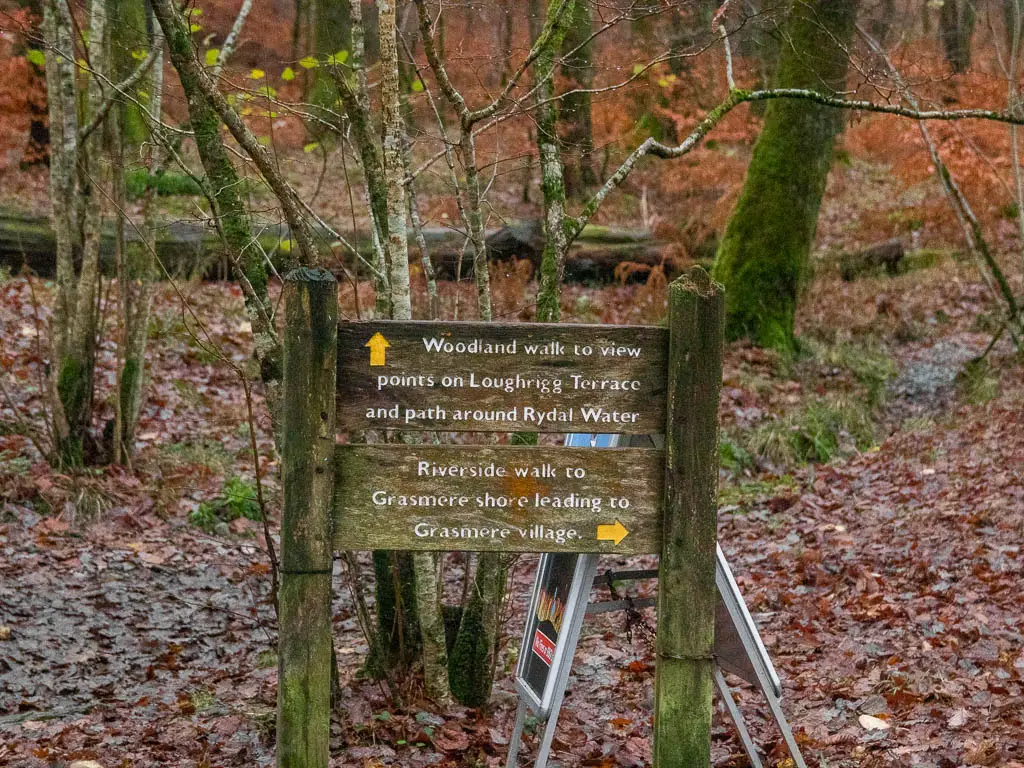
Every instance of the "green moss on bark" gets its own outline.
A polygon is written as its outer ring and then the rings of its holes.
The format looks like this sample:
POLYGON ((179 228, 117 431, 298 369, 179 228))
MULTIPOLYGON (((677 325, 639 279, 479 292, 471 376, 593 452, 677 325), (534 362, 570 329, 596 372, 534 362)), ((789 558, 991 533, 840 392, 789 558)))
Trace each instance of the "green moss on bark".
MULTIPOLYGON (((832 160, 834 139, 846 118, 842 111, 797 100, 773 100, 767 109, 764 126, 756 145, 740 199, 730 219, 716 258, 714 277, 726 286, 727 324, 726 331, 728 338, 747 338, 759 345, 789 352, 794 350, 794 319, 798 297, 806 279, 821 200, 832 160)), ((845 46, 851 40, 858 2, 801 1, 794 3, 788 25, 789 45, 785 46, 778 75, 779 87, 837 91, 844 87, 848 65, 845 46)))
POLYGON ((64 357, 60 362, 57 383, 57 391, 68 427, 68 434, 58 439, 57 452, 59 461, 62 467, 76 467, 84 465, 85 455, 84 447, 90 412, 90 405, 92 382, 92 367, 78 355, 73 354, 64 357))
POLYGON ((449 657, 448 671, 450 688, 454 697, 465 706, 478 707, 486 703, 489 697, 492 683, 489 675, 491 643, 484 626, 482 602, 478 600, 471 599, 462 617, 458 633, 449 657))
POLYGON ((503 557, 500 553, 486 552, 480 553, 473 585, 463 612, 458 634, 448 659, 449 683, 452 694, 461 703, 467 706, 480 707, 487 703, 492 689, 497 619, 503 597, 506 578, 506 565, 503 557))

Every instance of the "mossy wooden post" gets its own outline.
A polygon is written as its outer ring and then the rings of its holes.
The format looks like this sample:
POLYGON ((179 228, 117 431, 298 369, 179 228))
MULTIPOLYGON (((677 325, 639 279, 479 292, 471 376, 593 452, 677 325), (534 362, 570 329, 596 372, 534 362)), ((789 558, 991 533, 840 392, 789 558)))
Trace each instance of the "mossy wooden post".
POLYGON ((278 768, 327 768, 329 756, 329 722, 332 643, 331 630, 331 587, 332 565, 331 510, 333 504, 337 333, 338 316, 336 280, 324 269, 299 268, 287 275, 284 288, 286 320, 284 352, 283 447, 284 514, 281 537, 281 563, 277 761, 278 768))
POLYGON ((714 641, 718 450, 717 414, 722 368, 724 291, 698 266, 669 286, 669 329, 668 410, 666 430, 665 504, 659 581, 654 734, 654 768, 696 768, 709 765, 714 664, 712 654, 714 641))

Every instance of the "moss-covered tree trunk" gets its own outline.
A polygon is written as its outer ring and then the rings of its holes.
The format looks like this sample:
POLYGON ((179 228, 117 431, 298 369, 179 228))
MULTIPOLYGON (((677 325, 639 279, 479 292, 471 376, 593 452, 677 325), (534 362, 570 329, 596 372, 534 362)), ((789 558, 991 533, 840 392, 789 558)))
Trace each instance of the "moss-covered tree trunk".
POLYGON ((465 706, 480 707, 488 701, 492 686, 499 614, 507 578, 507 558, 498 552, 480 553, 470 593, 464 607, 458 632, 448 660, 448 674, 452 695, 465 706))
MULTIPOLYGON (((726 286, 727 330, 728 338, 747 338, 759 345, 788 351, 794 349, 794 320, 798 297, 806 277, 822 197, 832 160, 834 139, 842 128, 845 112, 796 100, 775 100, 769 105, 740 197, 728 223, 716 257, 713 277, 726 286)), ((787 24, 787 37, 778 71, 778 87, 836 92, 844 88, 848 67, 846 48, 852 39, 858 0, 795 0, 787 24)))

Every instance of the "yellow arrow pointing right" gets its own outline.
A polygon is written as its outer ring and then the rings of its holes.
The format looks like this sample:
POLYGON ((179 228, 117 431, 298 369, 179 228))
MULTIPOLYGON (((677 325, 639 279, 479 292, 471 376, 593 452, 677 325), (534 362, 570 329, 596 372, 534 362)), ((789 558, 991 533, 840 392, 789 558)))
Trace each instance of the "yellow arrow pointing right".
POLYGON ((364 346, 370 348, 370 358, 369 365, 372 367, 381 366, 385 366, 386 362, 386 351, 391 345, 380 332, 376 332, 364 346))
POLYGON ((597 539, 600 541, 611 541, 614 545, 618 545, 630 532, 616 519, 614 524, 599 524, 597 527, 597 539))

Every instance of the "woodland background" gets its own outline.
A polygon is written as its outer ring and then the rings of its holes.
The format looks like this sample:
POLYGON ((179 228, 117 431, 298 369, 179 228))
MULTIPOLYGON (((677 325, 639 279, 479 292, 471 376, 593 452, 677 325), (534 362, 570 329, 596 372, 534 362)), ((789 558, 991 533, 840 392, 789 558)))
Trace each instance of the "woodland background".
MULTIPOLYGON (((275 557, 281 493, 275 444, 279 275, 295 264, 320 263, 337 273, 344 319, 378 316, 661 324, 668 280, 694 262, 726 281, 730 226, 763 271, 760 291, 736 290, 721 405, 720 539, 783 679, 786 706, 810 761, 825 766, 1024 765, 1021 713, 1024 659, 1019 592, 1024 501, 1019 299, 1024 291, 1024 194, 1016 142, 1022 9, 1016 0, 558 3, 495 1, 348 5, 335 0, 255 1, 234 39, 240 4, 209 0, 186 6, 91 2, 0 5, 0 361, 0 764, 35 766, 94 760, 104 765, 268 765, 273 761, 276 688, 275 557), (736 225, 756 143, 773 114, 790 137, 801 120, 824 138, 774 155, 768 178, 804 179, 803 194, 748 194, 748 229, 736 225), (743 90, 794 86, 834 98, 922 111, 986 110, 992 119, 935 120, 766 99, 715 111, 743 90), (683 145, 710 113, 722 119, 679 159, 642 158, 609 192, 570 247, 560 206, 577 216, 645 140, 683 145), (472 109, 499 103, 470 143, 454 90, 472 109), (217 110, 197 85, 200 70, 224 97, 217 110), (365 57, 353 37, 353 12, 363 13, 365 57), (799 45, 798 20, 822 39, 799 45), (815 167, 824 193, 820 211, 812 188, 815 167), (69 106, 54 122, 55 93, 69 106)), ((515 704, 510 681, 535 560, 450 555, 420 563, 389 553, 343 553, 336 562, 334 617, 338 688, 331 747, 335 765, 502 765, 515 704)), ((588 620, 555 747, 562 765, 645 765, 649 760, 653 662, 644 613, 588 620)), ((749 689, 740 698, 771 764, 787 764, 766 710, 749 689)), ((724 717, 714 731, 715 765, 746 764, 724 717)), ((606 566, 652 566, 652 558, 610 559, 606 566)))

